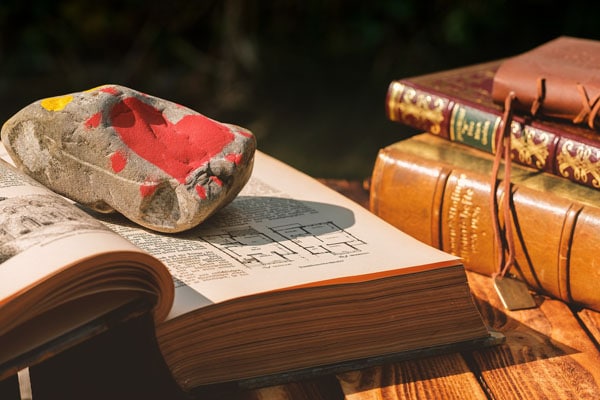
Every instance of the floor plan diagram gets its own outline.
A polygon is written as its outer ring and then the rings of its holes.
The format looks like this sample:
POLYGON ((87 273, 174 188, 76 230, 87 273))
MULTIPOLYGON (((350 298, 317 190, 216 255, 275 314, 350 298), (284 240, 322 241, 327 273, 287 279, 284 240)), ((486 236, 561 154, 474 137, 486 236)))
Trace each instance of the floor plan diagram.
POLYGON ((332 222, 321 222, 307 225, 295 224, 271 227, 269 233, 262 232, 250 227, 220 234, 205 236, 202 239, 226 253, 247 267, 269 266, 304 259, 307 265, 333 262, 349 255, 354 255, 362 253, 361 246, 365 243, 339 227, 332 222))

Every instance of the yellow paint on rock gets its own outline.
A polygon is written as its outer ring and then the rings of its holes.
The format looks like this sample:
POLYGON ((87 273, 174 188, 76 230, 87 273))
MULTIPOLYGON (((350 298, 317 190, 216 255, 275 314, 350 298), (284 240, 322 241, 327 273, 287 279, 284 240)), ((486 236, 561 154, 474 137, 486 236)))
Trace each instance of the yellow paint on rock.
POLYGON ((88 93, 89 93, 97 90, 107 85, 100 85, 86 90, 83 92, 88 93))
POLYGON ((63 110, 66 106, 68 104, 73 100, 73 95, 65 95, 61 96, 43 99, 40 103, 42 107, 49 111, 59 111, 63 110))

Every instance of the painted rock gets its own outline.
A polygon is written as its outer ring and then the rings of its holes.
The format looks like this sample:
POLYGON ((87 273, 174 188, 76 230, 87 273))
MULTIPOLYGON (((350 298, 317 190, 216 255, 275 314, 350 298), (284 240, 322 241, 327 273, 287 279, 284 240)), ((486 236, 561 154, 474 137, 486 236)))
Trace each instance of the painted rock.
POLYGON ((118 211, 131 220, 150 229, 163 232, 179 232, 196 226, 234 199, 250 178, 257 141, 251 132, 241 127, 218 122, 181 105, 117 85, 106 85, 86 91, 37 101, 19 111, 4 124, 1 132, 2 140, 14 162, 23 171, 56 192, 100 212, 118 211))

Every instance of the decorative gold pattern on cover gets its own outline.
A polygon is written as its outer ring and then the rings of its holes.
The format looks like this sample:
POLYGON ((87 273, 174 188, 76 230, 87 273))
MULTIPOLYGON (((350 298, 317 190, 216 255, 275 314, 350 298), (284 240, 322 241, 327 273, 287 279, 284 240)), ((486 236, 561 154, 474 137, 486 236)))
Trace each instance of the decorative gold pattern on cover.
POLYGON ((526 125, 521 132, 520 126, 517 122, 513 121, 511 125, 511 128, 513 140, 511 146, 512 150, 517 151, 519 162, 526 165, 535 166, 540 169, 544 168, 549 155, 549 151, 550 135, 541 131, 536 131, 532 128, 526 125), (538 140, 537 144, 534 139, 538 140), (533 160, 535 157, 535 163, 533 160))
POLYGON ((561 175, 565 177, 570 177, 569 169, 573 170, 572 178, 583 183, 588 183, 588 175, 592 175, 591 183, 593 187, 600 188, 600 163, 592 160, 600 160, 600 152, 588 146, 576 144, 568 139, 562 147, 560 152, 557 157, 558 169, 561 175), (572 154, 574 151, 575 155, 572 154))
POLYGON ((443 113, 448 101, 436 96, 427 95, 420 93, 414 89, 397 82, 391 86, 391 94, 389 104, 392 120, 399 110, 405 117, 411 117, 423 124, 430 125, 429 132, 436 134, 441 132, 441 124, 444 119, 443 113))

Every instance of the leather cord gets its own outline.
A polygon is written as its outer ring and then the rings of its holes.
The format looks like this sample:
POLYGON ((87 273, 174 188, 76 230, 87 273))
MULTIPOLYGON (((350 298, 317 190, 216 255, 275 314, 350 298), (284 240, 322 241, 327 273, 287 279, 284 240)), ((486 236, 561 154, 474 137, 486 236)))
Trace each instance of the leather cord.
POLYGON ((505 99, 504 112, 501 123, 499 127, 500 135, 497 135, 496 142, 496 151, 492 171, 492 177, 490 199, 490 206, 492 212, 493 232, 496 243, 497 263, 498 267, 494 277, 504 277, 515 263, 515 247, 511 222, 511 126, 513 111, 513 104, 516 98, 515 92, 511 91, 505 99), (502 202, 500 210, 497 193, 500 183, 500 179, 498 179, 499 171, 502 159, 504 159, 505 168, 504 169, 502 202), (500 212, 501 210, 504 221, 504 231, 503 233, 500 224, 500 212), (506 259, 504 256, 506 250, 506 259))

